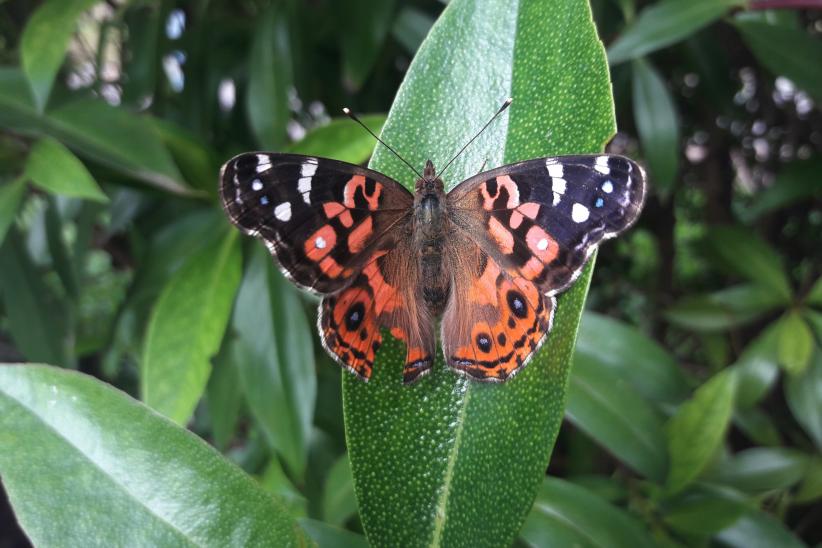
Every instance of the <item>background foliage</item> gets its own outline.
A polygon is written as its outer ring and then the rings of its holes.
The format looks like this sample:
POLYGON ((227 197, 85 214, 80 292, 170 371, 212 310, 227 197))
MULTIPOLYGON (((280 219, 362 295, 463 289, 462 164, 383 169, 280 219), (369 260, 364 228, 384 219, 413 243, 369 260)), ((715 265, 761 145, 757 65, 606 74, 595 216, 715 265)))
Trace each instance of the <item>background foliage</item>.
MULTIPOLYGON (((364 163, 374 144, 360 129, 331 115, 347 104, 379 129, 411 59, 444 5, 432 1, 342 2, 8 0, 0 10, 0 362, 43 362, 61 367, 0 367, 0 474, 11 502, 0 518, 3 544, 26 545, 26 536, 42 546, 94 538, 107 545, 141 537, 149 543, 229 543, 364 545, 343 428, 339 369, 329 361, 312 332, 316 303, 296 292, 276 273, 260 247, 230 230, 215 202, 217 168, 232 153, 255 149, 286 149, 364 163), (91 375, 132 395, 192 432, 186 432, 115 390, 75 371, 91 375), (100 514, 110 517, 108 528, 94 527, 100 514)), ((631 233, 601 249, 569 381, 566 417, 547 475, 516 541, 523 545, 643 546, 648 545, 802 546, 822 543, 822 278, 822 159, 822 71, 822 15, 813 1, 593 0, 593 14, 610 62, 619 131, 609 149, 642 160, 654 185, 643 216, 631 233)))

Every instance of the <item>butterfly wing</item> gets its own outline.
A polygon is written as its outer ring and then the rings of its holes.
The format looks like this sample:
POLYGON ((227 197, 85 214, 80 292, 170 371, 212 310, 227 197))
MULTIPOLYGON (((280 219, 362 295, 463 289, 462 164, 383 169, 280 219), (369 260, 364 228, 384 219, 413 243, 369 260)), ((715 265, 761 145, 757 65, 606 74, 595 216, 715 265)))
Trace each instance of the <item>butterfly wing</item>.
POLYGON ((322 343, 331 356, 349 370, 366 379, 370 376, 375 352, 381 342, 380 327, 404 334, 409 346, 409 363, 424 364, 427 355, 420 348, 433 348, 433 343, 424 338, 416 324, 425 320, 416 300, 409 292, 405 279, 416 276, 416 263, 408 259, 414 255, 407 248, 410 238, 408 234, 413 196, 397 182, 377 172, 339 161, 289 154, 267 153, 247 153, 234 157, 222 167, 220 191, 223 206, 232 222, 246 233, 261 238, 276 258, 284 274, 302 288, 324 295, 318 323, 322 343))
POLYGON ((550 319, 554 306, 551 297, 567 288, 578 276, 597 244, 622 232, 636 220, 643 204, 645 189, 644 173, 637 164, 619 155, 557 157, 521 162, 482 173, 460 184, 447 195, 450 219, 457 230, 489 257, 481 273, 464 278, 454 277, 452 293, 443 321, 443 343, 450 365, 478 378, 501 380, 514 373, 528 360, 550 329, 550 319), (482 353, 483 330, 477 331, 482 321, 445 324, 461 315, 483 318, 476 308, 465 301, 467 295, 491 292, 495 288, 500 316, 487 323, 491 342, 510 325, 504 340, 520 341, 527 334, 524 344, 527 352, 499 352, 498 358, 490 359, 482 353), (510 286, 519 291, 528 308, 526 318, 520 318, 514 314, 518 300, 509 301, 501 288, 510 286))

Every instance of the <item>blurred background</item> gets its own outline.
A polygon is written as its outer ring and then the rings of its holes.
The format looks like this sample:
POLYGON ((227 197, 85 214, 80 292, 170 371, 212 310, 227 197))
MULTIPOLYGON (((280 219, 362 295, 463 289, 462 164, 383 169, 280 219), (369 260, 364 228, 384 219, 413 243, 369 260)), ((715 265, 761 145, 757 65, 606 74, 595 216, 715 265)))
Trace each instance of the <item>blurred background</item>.
MULTIPOLYGON (((566 502, 597 500, 642 525, 658 545, 798 546, 822 544, 822 186, 822 1, 592 0, 593 15, 609 57, 619 132, 607 148, 643 162, 653 187, 636 228, 600 250, 572 372, 566 417, 548 472, 550 476, 518 542, 539 547, 565 511, 551 494, 562 488, 566 502), (667 471, 684 458, 697 458, 698 466, 676 495, 662 493, 667 471)), ((416 0, 168 1, 4 0, 0 9, 0 360, 41 362, 81 370, 139 398, 147 332, 156 327, 151 312, 168 287, 186 283, 196 265, 209 264, 230 230, 216 200, 217 169, 232 154, 255 149, 296 151, 365 164, 374 146, 371 137, 338 114, 348 105, 378 132, 413 55, 447 2, 416 0)), ((316 303, 271 272, 263 285, 273 300, 262 300, 271 327, 269 351, 249 356, 236 309, 224 342, 203 356, 216 354, 209 384, 189 427, 287 501, 293 513, 361 532, 345 445, 338 369, 320 348, 313 328, 316 303), (264 395, 281 394, 281 407, 272 409, 264 395)), ((0 546, 27 545, 5 498, 0 496, 0 546)), ((202 315, 164 326, 185 334, 207 321, 209 306, 232 305, 200 292, 202 315)), ((263 246, 244 240, 247 257, 263 246)))

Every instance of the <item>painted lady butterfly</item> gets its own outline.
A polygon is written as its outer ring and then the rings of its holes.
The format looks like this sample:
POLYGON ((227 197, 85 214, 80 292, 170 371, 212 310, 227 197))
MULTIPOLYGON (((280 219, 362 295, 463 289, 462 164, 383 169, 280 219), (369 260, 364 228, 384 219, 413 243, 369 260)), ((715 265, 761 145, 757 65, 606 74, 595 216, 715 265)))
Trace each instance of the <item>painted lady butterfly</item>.
POLYGON ((407 345, 403 380, 408 384, 430 371, 436 351, 435 323, 441 318, 441 341, 446 363, 457 371, 482 381, 504 381, 521 370, 550 333, 557 295, 577 278, 597 244, 622 232, 637 219, 643 203, 645 183, 641 167, 625 157, 610 155, 564 156, 525 161, 486 171, 467 179, 448 192, 429 159, 413 193, 381 173, 335 160, 290 154, 257 152, 238 155, 222 166, 220 191, 224 208, 232 222, 249 235, 261 238, 280 264, 285 275, 302 288, 323 295, 317 323, 323 345, 337 362, 366 381, 370 378, 383 327, 407 345))

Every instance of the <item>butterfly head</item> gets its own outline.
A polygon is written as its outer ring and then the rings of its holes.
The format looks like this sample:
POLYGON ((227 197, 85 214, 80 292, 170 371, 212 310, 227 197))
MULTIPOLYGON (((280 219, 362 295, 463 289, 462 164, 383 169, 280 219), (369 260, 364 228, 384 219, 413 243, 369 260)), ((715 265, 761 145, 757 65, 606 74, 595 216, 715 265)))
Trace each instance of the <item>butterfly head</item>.
POLYGON ((423 173, 423 176, 416 181, 415 189, 418 195, 424 196, 433 194, 438 195, 444 193, 444 182, 436 175, 436 171, 431 160, 427 160, 423 173))

